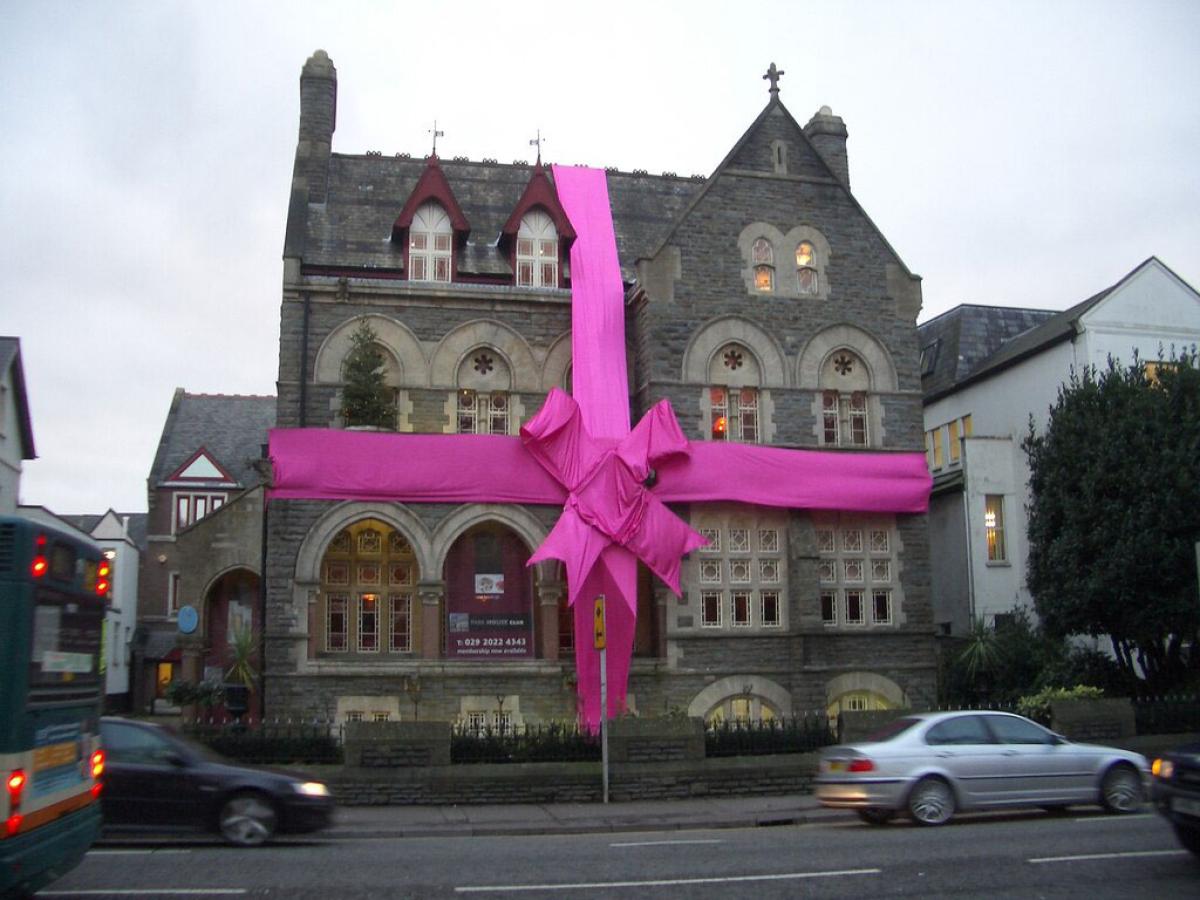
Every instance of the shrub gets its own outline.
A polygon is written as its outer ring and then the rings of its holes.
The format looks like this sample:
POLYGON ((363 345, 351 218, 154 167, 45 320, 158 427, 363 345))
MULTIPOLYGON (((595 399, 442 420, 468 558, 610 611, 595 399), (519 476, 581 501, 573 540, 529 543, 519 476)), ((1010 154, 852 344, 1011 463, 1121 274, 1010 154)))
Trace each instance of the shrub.
POLYGON ((1077 684, 1074 688, 1045 688, 1034 694, 1021 697, 1017 703, 1017 712, 1048 727, 1051 720, 1051 703, 1055 701, 1100 699, 1105 695, 1101 688, 1077 684))

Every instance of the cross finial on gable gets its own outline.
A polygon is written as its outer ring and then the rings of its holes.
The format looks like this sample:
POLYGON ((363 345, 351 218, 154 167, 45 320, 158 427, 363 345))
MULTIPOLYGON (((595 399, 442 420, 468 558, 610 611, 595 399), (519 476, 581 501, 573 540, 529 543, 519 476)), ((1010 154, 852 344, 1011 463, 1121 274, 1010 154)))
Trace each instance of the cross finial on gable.
POLYGON ((782 70, 778 70, 775 63, 771 62, 766 74, 762 76, 764 80, 769 80, 771 84, 769 91, 770 94, 775 95, 779 94, 779 79, 786 73, 782 70))
POLYGON ((437 123, 435 118, 432 129, 427 131, 427 133, 431 133, 433 137, 432 154, 436 158, 436 141, 439 136, 444 136, 444 131, 437 130, 437 123))
POLYGON ((541 145, 543 141, 540 134, 540 129, 538 129, 536 139, 529 140, 529 146, 537 146, 537 164, 541 166, 541 145))

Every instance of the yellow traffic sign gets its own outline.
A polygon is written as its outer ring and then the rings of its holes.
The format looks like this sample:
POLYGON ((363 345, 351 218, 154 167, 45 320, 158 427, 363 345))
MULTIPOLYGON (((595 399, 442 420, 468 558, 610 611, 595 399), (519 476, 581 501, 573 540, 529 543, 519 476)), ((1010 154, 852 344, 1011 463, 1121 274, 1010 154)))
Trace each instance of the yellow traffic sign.
POLYGON ((606 643, 605 617, 604 604, 604 595, 600 595, 595 599, 594 616, 594 649, 599 650, 605 649, 606 643))

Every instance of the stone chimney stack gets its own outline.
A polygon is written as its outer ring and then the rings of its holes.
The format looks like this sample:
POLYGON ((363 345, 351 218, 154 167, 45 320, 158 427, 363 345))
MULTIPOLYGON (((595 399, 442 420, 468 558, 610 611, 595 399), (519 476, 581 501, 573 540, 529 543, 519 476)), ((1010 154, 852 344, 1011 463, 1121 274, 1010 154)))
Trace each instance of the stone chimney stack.
POLYGON ((303 179, 308 189, 308 202, 323 203, 326 199, 329 160, 331 152, 332 137, 336 124, 336 110, 337 88, 336 70, 325 51, 317 49, 305 64, 300 77, 300 91, 301 97, 299 135, 294 169, 293 188, 299 187, 298 181, 303 179))
POLYGON ((805 135, 819 153, 838 179, 849 189, 848 161, 846 144, 848 132, 842 118, 833 114, 829 106, 822 106, 804 128, 805 135))

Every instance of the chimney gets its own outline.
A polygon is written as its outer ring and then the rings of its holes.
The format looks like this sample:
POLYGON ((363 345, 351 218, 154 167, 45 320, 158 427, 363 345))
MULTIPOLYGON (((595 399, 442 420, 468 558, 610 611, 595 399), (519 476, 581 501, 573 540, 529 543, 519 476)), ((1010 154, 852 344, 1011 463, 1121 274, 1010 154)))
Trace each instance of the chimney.
POLYGON ((336 70, 325 51, 317 49, 305 64, 300 77, 300 93, 301 97, 299 134, 294 171, 294 183, 302 178, 307 182, 308 202, 325 203, 328 177, 328 163, 331 151, 332 136, 336 125, 336 101, 337 91, 336 70))
POLYGON ((846 144, 848 133, 842 118, 833 114, 829 106, 822 106, 804 128, 804 133, 834 174, 848 189, 850 185, 846 144))

